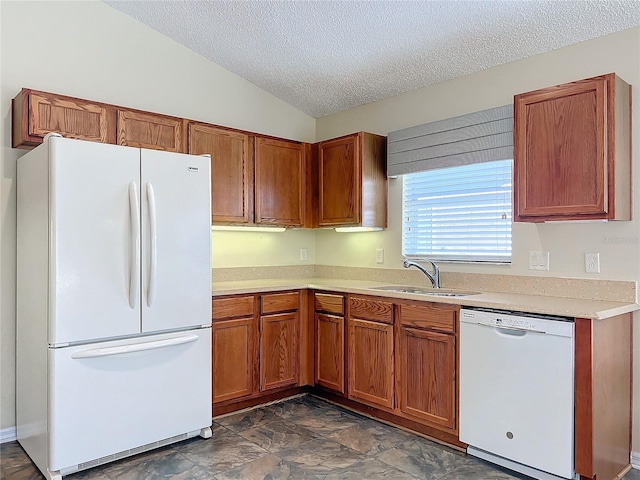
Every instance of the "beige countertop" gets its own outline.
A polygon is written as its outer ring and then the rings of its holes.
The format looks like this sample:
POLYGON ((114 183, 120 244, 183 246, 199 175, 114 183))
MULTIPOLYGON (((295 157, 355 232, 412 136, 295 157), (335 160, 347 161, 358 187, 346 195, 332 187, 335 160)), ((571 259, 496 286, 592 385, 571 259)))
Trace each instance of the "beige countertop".
POLYGON ((328 290, 337 292, 381 296, 392 298, 427 301, 468 306, 554 315, 577 318, 604 319, 618 315, 640 310, 640 305, 633 303, 579 299, 549 296, 491 292, 481 292, 473 295, 453 297, 432 296, 427 294, 416 294, 379 290, 375 288, 394 284, 357 280, 315 278, 266 279, 226 282, 213 282, 211 295, 216 296, 280 291, 294 289, 307 289, 328 290))

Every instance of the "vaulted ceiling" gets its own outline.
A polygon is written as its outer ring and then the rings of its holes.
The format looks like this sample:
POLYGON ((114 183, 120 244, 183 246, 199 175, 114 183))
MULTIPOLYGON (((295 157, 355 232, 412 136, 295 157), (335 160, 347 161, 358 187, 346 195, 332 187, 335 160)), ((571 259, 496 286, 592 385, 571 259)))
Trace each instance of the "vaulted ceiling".
POLYGON ((600 36, 640 25, 640 0, 380 0, 352 1, 330 0, 170 1, 106 0, 107 4, 133 17, 312 116, 319 117, 367 103, 600 36))

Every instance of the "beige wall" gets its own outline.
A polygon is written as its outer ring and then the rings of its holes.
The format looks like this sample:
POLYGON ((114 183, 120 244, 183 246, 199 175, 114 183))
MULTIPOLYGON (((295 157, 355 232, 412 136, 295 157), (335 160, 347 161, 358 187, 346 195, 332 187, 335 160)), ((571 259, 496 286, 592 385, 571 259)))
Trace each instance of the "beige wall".
MULTIPOLYGON (((633 86, 633 137, 634 151, 633 158, 634 220, 630 222, 538 224, 513 224, 513 264, 508 267, 456 266, 444 265, 441 270, 522 275, 631 280, 638 281, 640 276, 640 215, 640 127, 640 28, 635 28, 484 71, 318 119, 316 139, 320 140, 360 130, 381 134, 432 121, 511 103, 514 94, 605 73, 614 72, 633 86), (528 270, 528 250, 550 251, 550 272, 536 272, 528 270), (601 275, 585 274, 584 269, 584 252, 600 252, 601 275)), ((316 234, 316 264, 375 267, 375 248, 385 248, 385 266, 399 268, 401 260, 401 181, 391 179, 389 205, 391 222, 387 231, 346 235, 324 230, 316 234)), ((640 453, 640 345, 636 339, 634 367, 634 413, 633 450, 640 453)), ((636 332, 640 332, 640 314, 634 320, 636 332)))
MULTIPOLYGON (((4 2, 0 4, 1 29, 0 100, 1 145, 0 196, 0 429, 14 426, 15 281, 15 162, 24 151, 11 149, 10 134, 10 101, 22 86, 199 120, 297 140, 313 142, 316 120, 231 73, 103 3, 94 1, 76 2, 4 2)), ((280 234, 222 233, 213 235, 213 261, 215 266, 275 265, 299 263, 299 248, 308 248, 309 261, 313 261, 314 232, 294 231, 280 234)))

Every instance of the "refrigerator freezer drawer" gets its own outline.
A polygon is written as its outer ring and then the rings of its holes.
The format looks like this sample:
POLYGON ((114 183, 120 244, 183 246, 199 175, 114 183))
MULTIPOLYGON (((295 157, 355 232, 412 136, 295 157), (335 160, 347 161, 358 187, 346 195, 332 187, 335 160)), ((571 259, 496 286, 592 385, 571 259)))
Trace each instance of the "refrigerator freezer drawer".
POLYGON ((61 470, 165 439, 211 426, 211 334, 210 327, 196 330, 49 350, 49 396, 50 400, 49 445, 49 469, 53 471, 61 470))

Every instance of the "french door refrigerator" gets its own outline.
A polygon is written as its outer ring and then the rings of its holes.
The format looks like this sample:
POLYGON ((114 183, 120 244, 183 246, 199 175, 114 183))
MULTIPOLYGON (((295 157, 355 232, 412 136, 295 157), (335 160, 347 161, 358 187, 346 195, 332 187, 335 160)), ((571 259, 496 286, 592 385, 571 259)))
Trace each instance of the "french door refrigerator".
POLYGON ((46 478, 57 479, 64 475, 197 435, 211 436, 211 318, 210 157, 140 149, 50 136, 45 142, 17 161, 17 439, 46 478))

